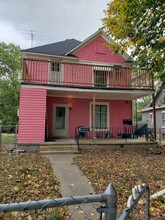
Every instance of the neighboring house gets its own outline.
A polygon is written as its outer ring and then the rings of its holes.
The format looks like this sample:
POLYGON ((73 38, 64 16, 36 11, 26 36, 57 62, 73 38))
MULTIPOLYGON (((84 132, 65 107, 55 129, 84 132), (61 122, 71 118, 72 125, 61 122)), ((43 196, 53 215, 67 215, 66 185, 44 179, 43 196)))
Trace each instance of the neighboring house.
POLYGON ((80 126, 90 127, 91 137, 94 137, 96 131, 101 129, 111 131, 111 136, 116 137, 120 130, 131 127, 132 111, 132 100, 154 93, 152 74, 144 70, 141 70, 135 73, 130 69, 130 58, 127 53, 119 54, 114 54, 112 50, 106 44, 114 41, 101 30, 99 30, 83 42, 73 39, 69 39, 60 42, 28 49, 22 51, 23 64, 22 83, 20 91, 19 123, 18 136, 18 143, 44 143, 47 139, 60 138, 71 138, 75 137, 75 129, 80 126), (127 119, 129 123, 123 123, 127 119))
MULTIPOLYGON (((155 103, 156 121, 156 132, 159 133, 159 129, 162 128, 164 128, 165 130, 165 90, 163 90, 159 92, 155 95, 155 103)), ((142 121, 147 124, 149 128, 153 128, 153 102, 152 102, 144 108, 139 111, 140 112, 142 113, 142 121)))

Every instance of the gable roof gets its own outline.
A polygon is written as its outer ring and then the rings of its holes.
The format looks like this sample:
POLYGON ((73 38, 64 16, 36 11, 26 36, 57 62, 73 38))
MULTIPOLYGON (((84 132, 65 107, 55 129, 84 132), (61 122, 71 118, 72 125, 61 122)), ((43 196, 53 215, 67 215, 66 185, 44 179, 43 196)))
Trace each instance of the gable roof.
MULTIPOLYGON (((43 54, 51 55, 64 56, 72 56, 73 58, 74 54, 72 54, 76 52, 79 50, 84 47, 99 36, 102 36, 108 44, 109 43, 114 43, 115 41, 109 36, 104 32, 102 28, 100 28, 100 29, 86 39, 82 42, 73 38, 74 39, 67 39, 67 40, 54 43, 36 47, 22 50, 22 52, 36 53, 43 54)), ((132 62, 132 58, 125 52, 120 55, 127 61, 125 62, 132 62)))
MULTIPOLYGON (((68 55, 74 53, 78 51, 82 48, 84 47, 99 36, 102 36, 107 43, 115 43, 115 41, 109 36, 104 32, 102 28, 100 28, 100 29, 86 39, 75 47, 76 48, 71 49, 68 53, 65 54, 68 55)), ((128 62, 132 62, 133 61, 131 57, 125 52, 120 55, 128 62)))
MULTIPOLYGON (((151 101, 148 105, 143 108, 143 109, 137 111, 142 113, 144 112, 147 112, 153 109, 153 101, 151 101)), ((162 93, 165 94, 165 90, 161 90, 159 91, 155 94, 154 99, 156 101, 162 93)), ((165 109, 165 104, 160 104, 162 105, 155 105, 155 109, 165 109)))
POLYGON ((81 42, 75 39, 67 39, 67 40, 45 45, 32 48, 28 49, 22 50, 22 52, 41 53, 44 54, 57 55, 62 56, 66 54, 71 50, 80 44, 81 42))

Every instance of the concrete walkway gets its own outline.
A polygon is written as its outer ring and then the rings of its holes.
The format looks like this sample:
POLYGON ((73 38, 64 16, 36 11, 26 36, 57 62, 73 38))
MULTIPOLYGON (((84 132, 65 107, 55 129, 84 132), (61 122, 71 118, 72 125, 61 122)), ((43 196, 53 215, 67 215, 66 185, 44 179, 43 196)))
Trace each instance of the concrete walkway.
MULTIPOLYGON (((95 193, 92 187, 78 167, 74 164, 73 159, 73 158, 78 155, 67 154, 63 154, 59 155, 45 155, 50 161, 54 170, 55 176, 59 179, 60 183, 60 185, 61 193, 63 197, 76 196, 95 194, 95 193)), ((95 207, 97 208, 99 204, 98 203, 96 204, 95 202, 94 206, 91 204, 76 205, 72 206, 68 206, 70 215, 70 219, 76 220, 87 219, 99 219, 99 215, 96 210, 95 207)))

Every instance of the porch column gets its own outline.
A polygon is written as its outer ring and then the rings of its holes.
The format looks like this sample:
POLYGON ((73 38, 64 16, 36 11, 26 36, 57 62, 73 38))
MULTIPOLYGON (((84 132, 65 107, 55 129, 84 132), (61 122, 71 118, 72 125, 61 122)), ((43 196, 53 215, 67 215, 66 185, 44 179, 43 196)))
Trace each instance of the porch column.
POLYGON ((92 119, 93 125, 92 123, 93 131, 93 140, 95 140, 95 105, 96 99, 96 95, 94 92, 93 97, 93 113, 92 117, 93 121, 92 119))
POLYGON ((155 104, 155 98, 154 94, 152 94, 153 104, 153 122, 154 136, 155 141, 156 139, 156 117, 155 104))

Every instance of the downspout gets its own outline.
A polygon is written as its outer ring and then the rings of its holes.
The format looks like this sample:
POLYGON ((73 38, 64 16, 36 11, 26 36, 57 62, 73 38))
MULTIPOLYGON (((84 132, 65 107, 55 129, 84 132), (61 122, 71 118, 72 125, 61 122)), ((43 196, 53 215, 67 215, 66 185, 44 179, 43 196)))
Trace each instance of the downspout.
POLYGON ((93 125, 92 123, 93 131, 93 142, 95 139, 95 105, 96 99, 96 95, 94 92, 93 97, 93 116, 92 114, 93 120, 93 125))

